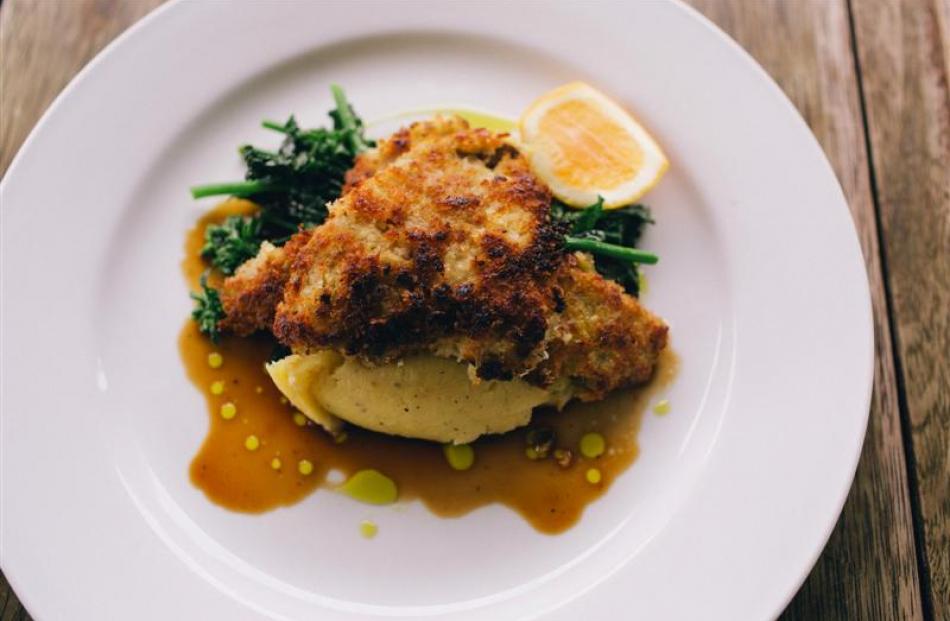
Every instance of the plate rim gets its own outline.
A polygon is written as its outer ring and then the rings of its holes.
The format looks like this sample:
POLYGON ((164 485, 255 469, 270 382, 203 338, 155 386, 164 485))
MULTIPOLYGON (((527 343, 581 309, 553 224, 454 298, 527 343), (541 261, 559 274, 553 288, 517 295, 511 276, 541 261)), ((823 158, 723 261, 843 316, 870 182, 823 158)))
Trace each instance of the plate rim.
POLYGON ((697 9, 683 0, 668 0, 702 24, 740 57, 744 63, 769 85, 777 99, 784 104, 788 113, 797 120, 800 127, 810 139, 813 149, 819 153, 825 168, 835 181, 840 199, 851 221, 851 231, 856 241, 862 264, 865 308, 865 318, 868 324, 867 337, 870 352, 865 371, 864 419, 856 443, 856 450, 851 450, 848 482, 839 495, 834 513, 835 517, 825 527, 821 537, 821 543, 812 552, 810 560, 795 583, 788 588, 782 602, 771 615, 776 618, 787 608, 806 581, 823 553, 838 523, 854 483, 866 439, 873 404, 874 378, 876 362, 876 337, 874 327, 874 314, 870 283, 856 221, 850 207, 850 202, 827 154, 801 112, 771 74, 737 41, 697 9))
MULTIPOLYGON (((10 179, 15 178, 25 154, 29 154, 37 136, 41 134, 62 107, 67 105, 74 91, 93 73, 107 57, 120 53, 126 43, 157 23, 162 16, 175 11, 184 4, 185 0, 170 0, 152 11, 123 32, 106 46, 72 78, 65 88, 58 94, 19 148, 0 182, 0 198, 4 195, 10 179)), ((847 484, 840 492, 834 511, 835 519, 825 526, 821 535, 821 544, 813 551, 808 566, 803 569, 797 582, 788 588, 785 598, 775 611, 776 615, 788 605, 807 577, 820 556, 837 522, 851 489, 862 452, 872 403, 875 366, 873 312, 867 273, 862 253, 861 257, 864 277, 863 290, 868 294, 864 297, 871 355, 865 371, 866 387, 863 426, 854 443, 856 447, 849 456, 847 484)), ((771 85, 773 92, 797 121, 800 130, 808 136, 825 167, 836 183, 840 201, 846 209, 851 219, 851 229, 860 253, 861 248, 852 214, 847 208, 848 203, 836 174, 817 140, 797 109, 774 80, 752 57, 747 51, 698 11, 680 0, 667 1, 701 24, 725 43, 741 58, 747 67, 755 71, 759 79, 771 85)), ((8 581, 28 609, 33 609, 35 601, 33 589, 24 587, 16 570, 8 566, 0 553, 0 564, 8 581)), ((3 382, 8 381, 8 372, 4 371, 3 382)), ((2 210, 6 220, 7 210, 2 210)))

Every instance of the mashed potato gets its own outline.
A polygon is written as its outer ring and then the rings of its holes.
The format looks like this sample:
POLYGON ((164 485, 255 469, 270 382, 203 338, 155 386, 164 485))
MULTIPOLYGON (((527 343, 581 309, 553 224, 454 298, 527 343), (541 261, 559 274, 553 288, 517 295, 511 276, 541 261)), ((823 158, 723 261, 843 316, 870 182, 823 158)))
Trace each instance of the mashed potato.
POLYGON ((467 366, 456 361, 427 354, 408 357, 396 363, 372 367, 329 350, 309 355, 291 355, 268 365, 266 369, 282 393, 305 415, 331 432, 339 430, 343 421, 378 432, 441 442, 467 443, 484 434, 502 433, 527 424, 535 407, 546 404, 561 406, 570 398, 565 389, 544 390, 517 379, 510 381, 472 381, 467 366))

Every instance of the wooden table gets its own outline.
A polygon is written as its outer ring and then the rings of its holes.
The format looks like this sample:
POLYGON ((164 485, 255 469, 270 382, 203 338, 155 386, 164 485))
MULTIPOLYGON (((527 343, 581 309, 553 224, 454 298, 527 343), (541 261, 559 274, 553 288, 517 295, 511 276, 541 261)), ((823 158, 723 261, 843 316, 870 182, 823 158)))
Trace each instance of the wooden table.
MULTIPOLYGON (((871 286, 876 344, 875 384, 869 427, 856 479, 841 517, 822 556, 782 619, 950 619, 950 278, 950 0, 688 0, 733 37, 767 69, 799 109, 828 155, 847 197, 860 236, 871 286)), ((164 0, 2 0, 0 7, 0 119, 0 175, 5 171, 18 147, 57 93, 98 50, 164 0)), ((0 575, 0 621, 30 618, 0 575)))

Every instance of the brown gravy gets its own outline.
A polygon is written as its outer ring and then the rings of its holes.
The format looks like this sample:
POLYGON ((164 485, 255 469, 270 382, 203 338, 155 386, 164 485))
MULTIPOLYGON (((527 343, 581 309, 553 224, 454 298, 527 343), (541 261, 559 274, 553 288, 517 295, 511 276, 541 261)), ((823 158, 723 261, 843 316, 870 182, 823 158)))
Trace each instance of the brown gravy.
MULTIPOLYGON (((616 477, 634 461, 638 453, 637 436, 642 414, 654 400, 656 391, 670 382, 677 367, 675 356, 667 349, 652 383, 644 388, 620 391, 596 404, 570 404, 561 414, 549 409, 536 411, 532 426, 547 426, 557 433, 557 446, 573 450, 573 461, 566 469, 550 457, 532 462, 525 454, 525 430, 516 430, 502 436, 483 438, 474 443, 475 463, 468 471, 450 469, 439 444, 382 435, 351 427, 341 444, 310 422, 301 428, 293 420, 294 409, 282 399, 263 367, 275 345, 270 337, 241 338, 225 336, 216 345, 199 333, 193 321, 187 320, 178 341, 187 374, 206 398, 210 420, 209 433, 190 467, 191 480, 214 502, 235 511, 258 512, 297 502, 321 485, 332 487, 325 477, 333 469, 348 477, 361 469, 374 468, 397 482, 400 499, 419 499, 437 516, 460 516, 489 503, 501 503, 517 511, 540 532, 559 533, 576 523, 586 506, 604 493, 616 477), (594 430, 606 438, 607 451, 595 460, 581 457, 577 447, 581 436, 594 430), (238 407, 236 417, 226 421, 218 412, 227 401, 238 407), (208 354, 219 352, 225 361, 219 369, 209 367, 208 354), (301 475, 296 465, 302 458, 313 463, 313 472, 301 475), (247 436, 254 434, 261 444, 254 452, 244 447, 247 436), (586 480, 589 468, 599 469, 602 479, 594 485, 586 480), (225 384, 221 395, 213 395, 210 386, 218 380, 225 384), (280 460, 280 469, 273 468, 273 459, 280 460)), ((253 204, 231 199, 203 217, 187 235, 183 268, 190 287, 197 290, 199 277, 206 267, 198 256, 205 226, 230 214, 249 212, 253 204)))

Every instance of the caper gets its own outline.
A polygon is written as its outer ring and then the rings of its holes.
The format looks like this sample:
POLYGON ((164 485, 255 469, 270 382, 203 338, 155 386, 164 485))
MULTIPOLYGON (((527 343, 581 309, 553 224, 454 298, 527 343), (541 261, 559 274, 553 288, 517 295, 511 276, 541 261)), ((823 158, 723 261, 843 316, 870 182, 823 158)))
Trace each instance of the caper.
POLYGON ((558 465, 563 468, 566 468, 570 466, 573 460, 573 452, 569 449, 559 448, 554 450, 554 458, 558 465))
POLYGON ((530 428, 525 437, 527 446, 535 456, 534 459, 543 459, 547 457, 555 445, 556 439, 556 433, 551 429, 546 427, 530 428))

